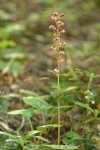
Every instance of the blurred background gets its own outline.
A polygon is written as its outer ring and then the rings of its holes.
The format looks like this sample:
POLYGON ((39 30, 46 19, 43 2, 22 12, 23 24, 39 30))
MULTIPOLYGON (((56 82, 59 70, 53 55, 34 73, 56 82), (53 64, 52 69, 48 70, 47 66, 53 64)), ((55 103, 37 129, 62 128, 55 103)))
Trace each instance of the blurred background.
MULTIPOLYGON (((0 0, 0 123, 4 123, 0 125, 0 130, 4 131, 9 130, 8 125, 15 131, 20 127, 22 120, 21 116, 16 116, 12 117, 7 115, 8 111, 29 107, 23 102, 23 97, 36 95, 36 93, 43 96, 42 98, 48 102, 51 106, 56 106, 57 94, 57 80, 53 70, 57 66, 56 58, 55 54, 48 49, 53 43, 53 33, 49 29, 49 25, 54 24, 50 18, 50 17, 53 12, 58 11, 64 13, 63 22, 65 23, 65 27, 66 33, 62 37, 67 44, 64 50, 65 54, 64 59, 64 64, 62 64, 62 72, 65 74, 60 76, 61 89, 63 89, 65 95, 61 95, 62 97, 61 106, 64 106, 72 104, 75 105, 75 102, 86 102, 85 96, 88 89, 89 80, 95 77, 89 88, 90 92, 88 96, 91 101, 91 108, 98 108, 100 111, 100 80, 99 76, 100 70, 100 7, 100 0, 0 0)), ((72 115, 70 112, 69 114, 72 118, 71 120, 67 113, 63 113, 61 118, 64 123, 64 132, 71 130, 70 126, 65 124, 69 122, 74 125, 77 131, 77 127, 78 120, 82 115, 82 111, 77 111, 75 107, 75 113, 72 109, 72 115)), ((41 125, 41 115, 37 115, 32 118, 34 127, 41 125)), ((22 131, 24 134, 31 129, 30 128, 28 123, 25 119, 25 125, 22 131)), ((50 136, 50 140, 55 138, 55 133, 54 130, 50 136)), ((91 130, 87 128, 89 135, 91 130)), ((3 144, 0 144, 0 149, 5 149, 1 147, 3 144)), ((0 136, 0 142, 4 142, 3 141, 0 136)), ((97 142, 100 144, 100 137, 97 142)), ((50 121, 50 118, 46 120, 50 121)), ((5 146, 5 139, 4 143, 5 146)))
MULTIPOLYGON (((16 91, 22 88, 26 89, 30 89, 41 93, 42 90, 44 90, 44 86, 48 82, 40 82, 40 78, 46 76, 50 76, 50 72, 47 71, 52 69, 56 66, 55 57, 53 53, 49 51, 49 46, 52 45, 53 37, 53 33, 49 31, 48 26, 53 23, 50 19, 51 14, 55 11, 57 11, 57 6, 59 7, 58 10, 64 13, 65 15, 63 20, 65 24, 66 33, 63 37, 67 43, 67 47, 65 49, 65 64, 63 67, 66 73, 70 73, 74 77, 76 77, 75 69, 78 68, 82 69, 87 70, 95 74, 99 74, 100 70, 100 49, 99 45, 100 35, 99 33, 100 29, 100 16, 99 18, 100 11, 99 9, 100 1, 98 0, 51 0, 47 1, 43 0, 0 0, 0 89, 1 93, 8 93, 12 91, 16 91)), ((97 79, 95 84, 99 84, 99 80, 97 79)))

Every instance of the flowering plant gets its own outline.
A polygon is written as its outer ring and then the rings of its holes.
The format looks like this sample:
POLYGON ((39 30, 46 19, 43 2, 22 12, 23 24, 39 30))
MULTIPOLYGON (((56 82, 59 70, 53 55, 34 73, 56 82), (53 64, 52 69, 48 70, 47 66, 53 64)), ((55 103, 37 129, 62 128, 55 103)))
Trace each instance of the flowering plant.
POLYGON ((62 56, 64 53, 63 49, 66 45, 66 42, 62 41, 61 36, 63 34, 65 34, 65 30, 63 29, 64 25, 64 24, 61 20, 61 19, 64 15, 64 14, 59 12, 55 12, 51 15, 51 19, 54 20, 55 24, 54 25, 50 25, 49 28, 51 30, 54 32, 54 44, 49 48, 51 51, 55 51, 57 55, 57 66, 54 70, 54 71, 57 75, 58 91, 58 96, 57 100, 58 108, 58 146, 60 143, 60 64, 65 61, 64 60, 62 57, 62 56))

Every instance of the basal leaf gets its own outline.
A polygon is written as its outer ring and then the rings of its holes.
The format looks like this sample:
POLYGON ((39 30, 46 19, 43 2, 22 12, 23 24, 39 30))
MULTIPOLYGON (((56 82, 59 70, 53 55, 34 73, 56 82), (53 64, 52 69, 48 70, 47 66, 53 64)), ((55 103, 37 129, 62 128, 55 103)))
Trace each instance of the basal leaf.
POLYGON ((46 146, 54 149, 55 150, 59 150, 57 149, 62 150, 74 150, 78 148, 77 146, 64 145, 46 145, 46 146))
MULTIPOLYGON (((52 128, 56 128, 60 125, 56 124, 51 124, 49 125, 39 126, 38 125, 37 130, 43 132, 47 129, 52 128)), ((61 125, 60 126, 61 128, 61 125)))

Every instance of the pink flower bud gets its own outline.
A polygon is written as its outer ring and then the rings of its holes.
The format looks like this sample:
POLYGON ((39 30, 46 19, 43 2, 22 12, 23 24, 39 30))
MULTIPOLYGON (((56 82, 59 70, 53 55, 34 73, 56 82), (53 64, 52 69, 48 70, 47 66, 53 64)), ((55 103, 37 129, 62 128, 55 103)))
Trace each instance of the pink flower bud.
POLYGON ((66 46, 67 43, 65 42, 59 42, 59 46, 64 47, 62 46, 66 46))
POLYGON ((55 40, 56 41, 60 41, 60 37, 55 37, 54 41, 55 40))
POLYGON ((59 13, 58 12, 54 12, 52 16, 55 16, 53 17, 58 16, 59 16, 59 13))
POLYGON ((59 25, 61 24, 61 21, 57 21, 56 24, 59 25))
POLYGON ((63 17, 64 15, 64 13, 61 13, 60 16, 63 17))
POLYGON ((60 21, 57 21, 56 24, 62 27, 64 26, 64 23, 60 21))
POLYGON ((51 30, 55 30, 56 29, 54 25, 50 25, 49 28, 51 30))
POLYGON ((65 34, 65 30, 61 30, 61 34, 65 34))
POLYGON ((66 46, 67 43, 66 42, 62 42, 62 46, 66 46))
POLYGON ((52 21, 53 20, 57 20, 57 17, 51 16, 52 21))
POLYGON ((59 51, 59 55, 64 54, 66 54, 62 51, 59 51))
POLYGON ((48 49, 51 51, 55 50, 54 49, 54 47, 52 46, 48 49))
POLYGON ((62 62, 64 62, 64 60, 62 59, 59 60, 62 62))
POLYGON ((62 23, 61 21, 61 27, 65 26, 64 25, 63 21, 62 23))
POLYGON ((58 74, 59 72, 58 68, 56 68, 55 67, 54 72, 58 74))

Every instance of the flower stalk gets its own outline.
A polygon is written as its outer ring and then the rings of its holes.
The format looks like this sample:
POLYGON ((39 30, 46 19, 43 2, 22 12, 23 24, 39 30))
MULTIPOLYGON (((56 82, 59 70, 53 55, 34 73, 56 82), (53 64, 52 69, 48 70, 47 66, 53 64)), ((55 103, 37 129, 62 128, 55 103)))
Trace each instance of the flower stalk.
POLYGON ((51 19, 54 20, 55 24, 54 25, 50 25, 49 28, 51 30, 54 32, 54 45, 53 45, 49 48, 51 51, 55 51, 57 58, 57 66, 54 70, 54 72, 57 76, 57 91, 58 95, 57 97, 58 113, 58 145, 60 145, 60 133, 61 135, 60 130, 60 124, 61 126, 60 117, 61 119, 60 114, 60 104, 61 100, 60 95, 60 78, 61 68, 60 70, 61 66, 61 63, 65 62, 64 61, 62 57, 62 56, 64 53, 63 49, 64 47, 65 45, 66 47, 66 42, 63 42, 61 39, 61 35, 64 34, 65 34, 65 30, 63 29, 64 25, 64 24, 61 20, 61 19, 64 15, 64 14, 59 12, 55 12, 51 15, 51 19))

